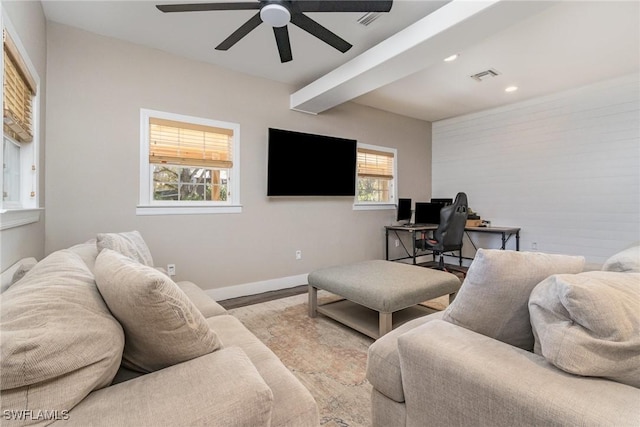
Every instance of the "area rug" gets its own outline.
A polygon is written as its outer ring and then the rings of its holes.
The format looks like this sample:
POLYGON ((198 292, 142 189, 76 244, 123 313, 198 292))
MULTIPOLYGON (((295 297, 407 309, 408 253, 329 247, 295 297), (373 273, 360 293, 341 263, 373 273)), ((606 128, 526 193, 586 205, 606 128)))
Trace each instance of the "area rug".
MULTIPOLYGON (((230 314, 237 318, 264 343, 268 346, 308 389, 316 400, 319 408, 321 425, 341 427, 371 426, 371 405, 370 400, 371 386, 365 378, 368 347, 373 343, 373 339, 321 315, 315 318, 308 317, 307 293, 229 310, 230 314)), ((318 297, 320 304, 336 299, 334 295, 319 290, 318 297)), ((440 303, 435 301, 436 307, 440 303)))

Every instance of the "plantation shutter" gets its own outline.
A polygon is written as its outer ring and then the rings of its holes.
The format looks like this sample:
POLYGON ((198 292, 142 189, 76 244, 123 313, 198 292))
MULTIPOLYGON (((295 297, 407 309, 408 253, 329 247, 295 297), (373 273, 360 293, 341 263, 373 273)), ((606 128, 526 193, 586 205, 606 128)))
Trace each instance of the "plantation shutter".
POLYGON ((200 167, 229 168, 233 166, 232 152, 233 136, 233 130, 156 118, 150 118, 149 147, 149 163, 155 163, 192 166, 200 167))
POLYGON ((4 71, 3 106, 3 119, 4 131, 20 142, 33 142, 33 99, 36 93, 36 86, 35 81, 29 72, 15 44, 7 32, 3 30, 4 71))
POLYGON ((393 179, 393 165, 394 153, 362 148, 358 148, 357 159, 357 173, 359 178, 372 178, 393 179))

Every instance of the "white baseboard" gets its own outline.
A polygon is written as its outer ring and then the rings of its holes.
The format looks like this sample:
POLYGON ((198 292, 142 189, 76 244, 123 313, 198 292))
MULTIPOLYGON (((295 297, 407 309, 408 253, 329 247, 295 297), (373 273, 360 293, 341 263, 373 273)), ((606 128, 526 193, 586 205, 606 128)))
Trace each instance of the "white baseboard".
POLYGON ((286 289, 308 284, 307 279, 308 274, 291 276, 280 278, 232 286, 221 288, 211 289, 205 290, 205 293, 215 300, 218 301, 245 296, 253 295, 276 290, 286 289))

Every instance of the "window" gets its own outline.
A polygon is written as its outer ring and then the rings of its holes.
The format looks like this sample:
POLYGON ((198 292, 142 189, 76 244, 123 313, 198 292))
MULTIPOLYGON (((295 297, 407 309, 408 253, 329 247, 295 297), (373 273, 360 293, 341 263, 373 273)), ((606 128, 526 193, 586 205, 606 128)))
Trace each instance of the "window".
POLYGON ((357 188, 356 205, 365 206, 382 206, 383 208, 396 204, 396 197, 395 193, 396 183, 395 173, 396 167, 396 150, 390 148, 359 144, 357 151, 357 188))
POLYGON ((39 78, 8 18, 2 14, 3 48, 2 65, 3 97, 2 158, 3 172, 1 177, 3 198, 0 204, 0 212, 2 219, 0 229, 9 228, 39 221, 38 199, 35 195, 38 178, 37 166, 38 130, 37 124, 39 100, 38 92, 39 78))
POLYGON ((184 213, 239 212, 238 182, 239 172, 238 160, 239 144, 239 128, 238 124, 142 109, 141 114, 141 159, 140 204, 137 214, 179 214, 184 213))
POLYGON ((20 182, 21 173, 20 160, 20 144, 5 136, 3 146, 3 206, 8 207, 12 205, 16 207, 20 207, 20 191, 21 187, 20 182))

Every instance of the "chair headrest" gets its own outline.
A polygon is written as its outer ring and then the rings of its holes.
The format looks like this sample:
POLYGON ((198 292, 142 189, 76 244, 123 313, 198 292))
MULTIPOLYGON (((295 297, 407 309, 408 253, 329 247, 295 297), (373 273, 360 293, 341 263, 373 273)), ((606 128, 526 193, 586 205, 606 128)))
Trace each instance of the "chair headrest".
POLYGON ((468 201, 466 193, 462 192, 459 192, 456 196, 454 203, 454 205, 458 206, 461 205, 468 206, 468 201))

